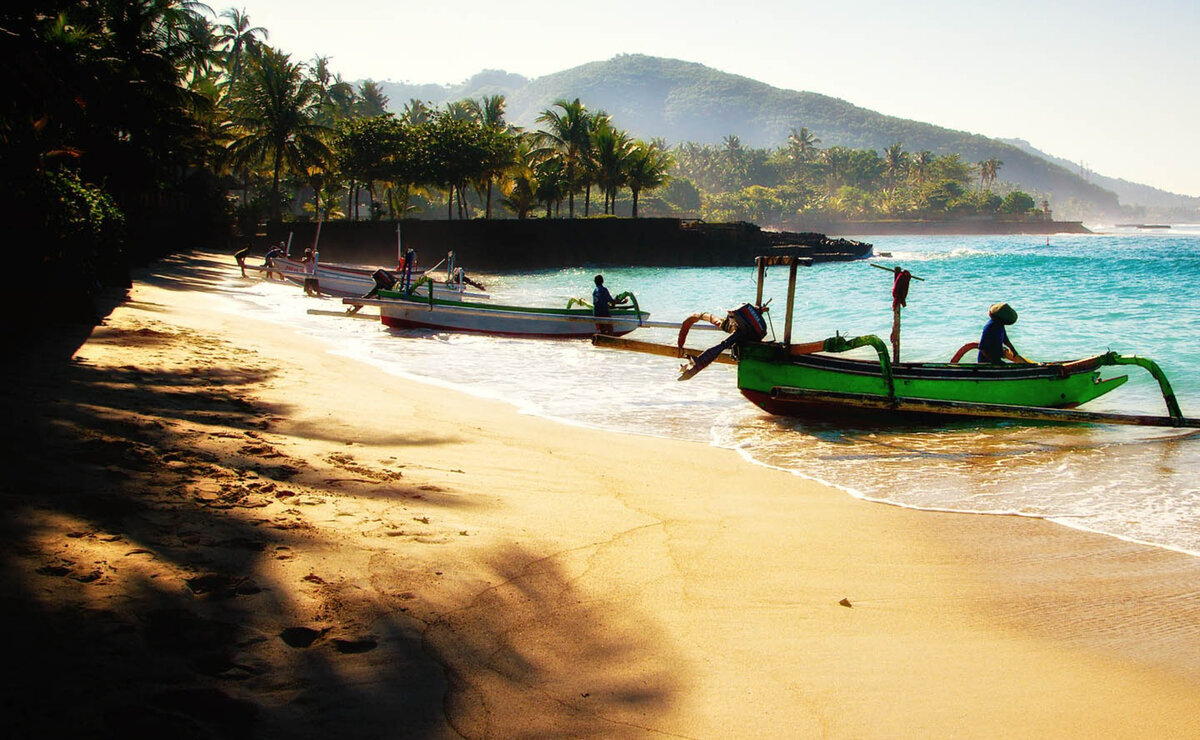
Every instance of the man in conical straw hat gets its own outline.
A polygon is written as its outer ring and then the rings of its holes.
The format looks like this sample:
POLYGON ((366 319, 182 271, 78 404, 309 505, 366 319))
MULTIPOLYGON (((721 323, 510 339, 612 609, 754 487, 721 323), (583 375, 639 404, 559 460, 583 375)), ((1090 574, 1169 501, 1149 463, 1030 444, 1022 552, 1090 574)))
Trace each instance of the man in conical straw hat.
POLYGON ((1007 303, 994 303, 989 309, 989 320, 984 328, 979 342, 978 353, 978 363, 1003 363, 1003 353, 1005 346, 1010 350, 1014 359, 1022 359, 1009 339, 1005 327, 1016 322, 1018 313, 1007 303))

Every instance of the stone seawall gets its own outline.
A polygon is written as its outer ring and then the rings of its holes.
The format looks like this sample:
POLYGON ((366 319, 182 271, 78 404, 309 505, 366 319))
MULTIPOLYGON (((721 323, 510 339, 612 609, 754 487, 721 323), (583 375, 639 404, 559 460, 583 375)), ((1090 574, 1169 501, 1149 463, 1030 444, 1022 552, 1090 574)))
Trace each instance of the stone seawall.
MULTIPOLYGON (((755 256, 785 245, 818 261, 861 259, 871 255, 871 245, 860 242, 827 238, 824 234, 764 231, 750 223, 711 224, 661 218, 639 219, 562 219, 437 221, 408 219, 403 221, 359 222, 334 221, 320 225, 319 249, 322 261, 386 265, 396 261, 398 233, 404 248, 417 250, 421 264, 431 265, 452 249, 459 263, 471 269, 489 271, 547 269, 585 265, 606 266, 629 265, 652 266, 742 266, 752 264, 755 256)), ((256 247, 256 252, 291 237, 294 256, 316 241, 316 223, 279 223, 270 225, 256 247)))

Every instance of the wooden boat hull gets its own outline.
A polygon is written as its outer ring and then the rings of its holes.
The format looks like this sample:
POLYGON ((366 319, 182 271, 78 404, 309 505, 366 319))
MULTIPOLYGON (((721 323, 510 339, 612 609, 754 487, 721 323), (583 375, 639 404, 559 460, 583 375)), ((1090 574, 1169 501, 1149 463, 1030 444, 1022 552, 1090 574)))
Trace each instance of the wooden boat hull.
POLYGON ((536 308, 453 301, 397 298, 395 293, 383 291, 378 305, 382 323, 392 328, 411 329, 425 329, 521 337, 586 338, 598 333, 620 336, 636 330, 650 314, 631 311, 614 311, 612 317, 595 317, 589 309, 562 309, 536 308))
POLYGON ((771 414, 820 418, 915 416, 852 402, 853 397, 876 401, 892 398, 1062 409, 1075 408, 1124 384, 1127 375, 1104 380, 1090 363, 988 364, 902 363, 891 365, 895 393, 891 393, 879 362, 821 354, 793 356, 781 344, 763 343, 742 346, 738 366, 738 385, 742 395, 771 414), (790 389, 814 393, 789 393, 790 389))

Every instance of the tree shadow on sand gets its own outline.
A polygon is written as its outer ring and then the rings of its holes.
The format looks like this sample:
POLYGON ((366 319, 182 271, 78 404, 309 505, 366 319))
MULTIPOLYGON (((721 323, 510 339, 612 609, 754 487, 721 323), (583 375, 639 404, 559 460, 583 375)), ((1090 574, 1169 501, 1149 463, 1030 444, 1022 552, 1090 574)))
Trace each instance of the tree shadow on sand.
MULTIPOLYGON (((0 429, 5 468, 0 495, 6 514, 0 525, 0 598, 10 626, 0 705, 10 734, 20 737, 225 738, 282 737, 481 737, 584 736, 632 731, 666 706, 671 695, 667 667, 626 647, 646 628, 586 602, 564 572, 536 553, 515 550, 493 554, 497 585, 449 615, 430 606, 436 585, 399 560, 373 559, 370 578, 289 571, 288 562, 300 549, 327 548, 337 556, 341 541, 286 514, 284 503, 297 497, 293 480, 321 462, 294 461, 265 442, 262 431, 281 410, 258 403, 251 390, 271 374, 225 357, 203 370, 97 366, 52 354, 8 366, 0 379, 0 412, 9 422, 0 429)), ((95 338, 136 344, 146 351, 195 338, 154 331, 95 338)))

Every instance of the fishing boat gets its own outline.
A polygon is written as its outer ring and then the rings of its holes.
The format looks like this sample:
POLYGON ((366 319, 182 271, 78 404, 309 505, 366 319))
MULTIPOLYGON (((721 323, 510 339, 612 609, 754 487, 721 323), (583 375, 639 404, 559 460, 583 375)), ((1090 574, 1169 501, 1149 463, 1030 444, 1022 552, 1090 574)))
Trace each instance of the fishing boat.
MULTIPOLYGON (((960 348, 948 362, 894 362, 886 344, 876 335, 849 338, 837 336, 814 342, 792 343, 792 323, 797 267, 812 264, 810 259, 788 255, 758 257, 758 292, 755 304, 745 304, 718 321, 712 314, 696 314, 691 319, 718 322, 729 335, 723 342, 698 355, 683 349, 690 322, 683 323, 676 348, 669 348, 686 360, 679 379, 686 380, 720 357, 736 361, 738 390, 749 400, 769 413, 834 421, 909 422, 960 416, 1042 421, 1107 423, 1200 428, 1200 420, 1184 418, 1166 375, 1152 359, 1109 352, 1081 359, 1053 362, 1016 361, 1007 363, 961 363, 961 359, 978 344, 970 343, 960 348), (1101 377, 1102 367, 1139 366, 1148 371, 1158 383, 1167 408, 1166 417, 1084 411, 1076 408, 1120 387, 1129 376, 1101 377), (766 267, 776 265, 790 268, 783 339, 768 341, 763 290, 766 267), (845 357, 842 353, 861 348, 873 349, 873 358, 845 357)), ((640 349, 598 336, 595 344, 665 354, 664 349, 640 349)), ((892 338, 898 349, 898 334, 892 338)))
MULTIPOLYGON (((377 268, 318 262, 315 266, 315 272, 304 262, 285 256, 270 257, 270 265, 244 267, 248 270, 255 270, 269 277, 273 273, 292 283, 303 285, 306 279, 316 278, 316 289, 320 294, 343 298, 364 296, 382 284, 390 287, 401 278, 395 273, 377 268)), ((467 277, 460 267, 454 265, 453 251, 445 259, 424 273, 433 286, 436 296, 449 300, 460 300, 465 297, 475 300, 487 300, 490 296, 483 290, 483 286, 467 277), (432 272, 444 263, 448 265, 444 278, 432 272)))
POLYGON ((383 324, 391 328, 404 329, 427 329, 507 336, 564 338, 586 338, 598 333, 621 336, 647 324, 649 313, 640 310, 632 293, 625 293, 617 297, 618 302, 625 297, 631 304, 630 308, 613 308, 609 317, 595 316, 592 309, 578 299, 572 299, 565 308, 516 306, 461 300, 446 300, 418 282, 407 290, 380 290, 376 298, 345 298, 342 302, 357 309, 366 306, 377 306, 383 324))

